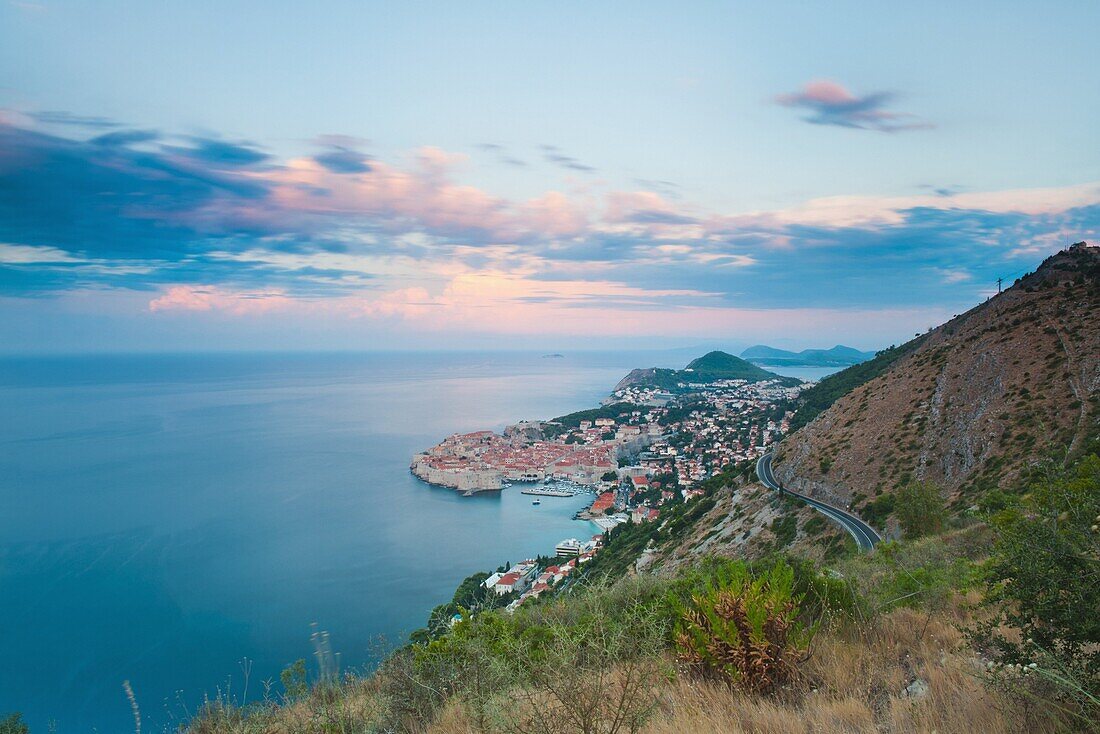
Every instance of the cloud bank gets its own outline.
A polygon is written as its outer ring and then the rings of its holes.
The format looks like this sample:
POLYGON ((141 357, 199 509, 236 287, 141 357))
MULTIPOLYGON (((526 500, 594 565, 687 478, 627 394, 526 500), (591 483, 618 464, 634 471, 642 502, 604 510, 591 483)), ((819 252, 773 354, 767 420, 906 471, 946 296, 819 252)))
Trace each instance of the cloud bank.
MULTIPOLYGON (((971 303, 999 276, 1017 271, 1073 241, 1100 236, 1100 184, 997 192, 930 191, 905 197, 841 196, 810 200, 786 210, 751 212, 712 212, 658 189, 619 190, 595 184, 578 191, 547 190, 528 198, 510 199, 462 181, 472 162, 464 155, 428 146, 410 153, 405 164, 370 157, 362 141, 330 135, 303 156, 279 160, 255 143, 218 137, 180 136, 76 117, 61 128, 85 133, 61 134, 0 116, 0 299, 67 299, 79 294, 84 305, 142 293, 144 317, 351 319, 397 323, 426 332, 462 332, 674 335, 747 333, 765 324, 797 320, 806 327, 842 315, 887 325, 889 313, 925 327, 950 304, 971 303)), ((884 109, 882 95, 855 97, 839 86, 810 86, 784 103, 810 109, 825 123, 878 129, 914 124, 884 109)), ((51 112, 51 125, 67 118, 51 112)))

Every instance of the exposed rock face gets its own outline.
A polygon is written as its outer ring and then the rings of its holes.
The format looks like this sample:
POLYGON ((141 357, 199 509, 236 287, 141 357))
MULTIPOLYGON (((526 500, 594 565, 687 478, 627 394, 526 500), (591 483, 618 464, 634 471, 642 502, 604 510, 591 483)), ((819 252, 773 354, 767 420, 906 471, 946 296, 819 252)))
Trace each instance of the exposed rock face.
POLYGON ((780 481, 794 489, 837 504, 857 506, 879 494, 893 491, 911 480, 929 480, 942 486, 954 500, 966 504, 981 491, 1010 485, 1031 462, 1067 446, 1075 451, 1097 426, 1100 379, 1100 248, 1079 244, 1046 260, 1039 269, 997 296, 932 331, 919 346, 892 365, 885 373, 847 394, 803 428, 782 442, 776 454, 775 472, 780 481))
POLYGON ((671 377, 674 371, 660 368, 637 368, 632 370, 623 378, 619 382, 614 389, 616 391, 633 386, 643 386, 654 385, 671 377))
POLYGON ((662 574, 672 574, 682 567, 698 561, 700 557, 719 557, 739 559, 757 559, 766 557, 777 551, 788 552, 795 550, 803 557, 820 560, 843 549, 852 540, 846 533, 807 505, 795 502, 784 503, 777 494, 756 483, 726 488, 718 491, 713 509, 699 519, 690 532, 672 543, 661 545, 644 554, 640 560, 646 569, 662 574), (780 528, 785 518, 791 524, 785 536, 780 528))
POLYGON ((542 441, 547 439, 544 430, 544 422, 540 421, 523 421, 521 422, 507 426, 504 431, 504 437, 509 440, 517 441, 525 443, 537 441, 542 441))

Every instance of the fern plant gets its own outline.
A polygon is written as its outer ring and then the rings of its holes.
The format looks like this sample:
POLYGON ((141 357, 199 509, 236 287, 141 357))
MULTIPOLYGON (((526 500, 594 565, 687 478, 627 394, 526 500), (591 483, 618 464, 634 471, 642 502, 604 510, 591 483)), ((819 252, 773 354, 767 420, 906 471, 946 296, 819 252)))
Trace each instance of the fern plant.
POLYGON ((675 634, 679 658, 690 673, 700 677, 719 680, 732 688, 754 693, 768 693, 792 680, 817 628, 817 624, 805 625, 799 619, 801 596, 794 593, 794 571, 786 562, 779 562, 755 577, 744 564, 731 565, 701 593, 692 595, 690 603, 680 607, 675 634))

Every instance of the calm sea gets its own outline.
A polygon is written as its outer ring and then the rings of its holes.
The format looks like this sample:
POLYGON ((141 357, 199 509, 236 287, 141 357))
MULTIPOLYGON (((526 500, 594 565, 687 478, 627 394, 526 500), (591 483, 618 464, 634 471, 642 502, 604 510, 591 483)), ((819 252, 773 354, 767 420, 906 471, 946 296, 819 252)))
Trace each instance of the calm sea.
POLYGON ((311 623, 328 632, 345 668, 366 668, 384 648, 401 642, 470 573, 551 550, 560 538, 590 535, 593 527, 570 519, 585 499, 544 499, 538 508, 516 490, 467 498, 422 484, 407 472, 409 457, 452 432, 502 426, 519 419, 552 416, 595 405, 630 367, 684 360, 634 352, 544 358, 536 354, 451 354, 130 356, 0 360, 0 713, 21 710, 35 732, 104 732, 133 731, 122 681, 132 682, 148 732, 172 728, 207 695, 228 689, 237 699, 255 699, 289 661, 311 657, 311 623))

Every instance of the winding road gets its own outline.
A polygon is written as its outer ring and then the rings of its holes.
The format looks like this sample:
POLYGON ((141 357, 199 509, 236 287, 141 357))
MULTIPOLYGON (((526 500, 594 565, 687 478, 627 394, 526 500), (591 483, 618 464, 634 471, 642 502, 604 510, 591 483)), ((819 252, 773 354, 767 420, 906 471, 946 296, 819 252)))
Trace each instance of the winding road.
POLYGON ((870 550, 881 540, 881 536, 870 526, 854 515, 846 511, 784 488, 775 478, 772 468, 772 454, 768 453, 761 456, 758 460, 756 467, 756 473, 762 483, 769 488, 782 492, 802 500, 848 531, 856 541, 861 550, 870 550))

